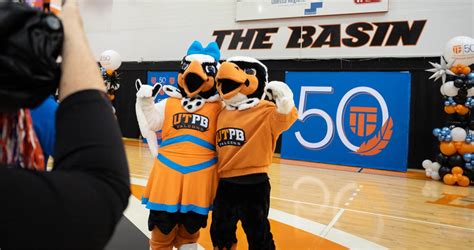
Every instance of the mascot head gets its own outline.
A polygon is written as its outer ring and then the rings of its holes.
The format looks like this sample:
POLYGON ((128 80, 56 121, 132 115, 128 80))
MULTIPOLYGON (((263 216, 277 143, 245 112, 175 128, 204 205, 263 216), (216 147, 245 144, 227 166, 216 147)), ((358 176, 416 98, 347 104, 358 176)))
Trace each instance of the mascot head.
POLYGON ((215 42, 209 43, 207 47, 204 48, 200 42, 194 41, 188 50, 187 55, 183 58, 179 72, 178 79, 178 85, 183 97, 187 97, 192 98, 198 96, 206 99, 216 95, 216 84, 215 77, 217 73, 219 65, 220 53, 218 46, 215 42))
POLYGON ((267 67, 259 61, 253 58, 240 56, 230 58, 222 64, 216 77, 217 79, 217 89, 221 97, 227 105, 236 105, 245 102, 250 99, 262 99, 264 95, 264 89, 268 81, 267 67))

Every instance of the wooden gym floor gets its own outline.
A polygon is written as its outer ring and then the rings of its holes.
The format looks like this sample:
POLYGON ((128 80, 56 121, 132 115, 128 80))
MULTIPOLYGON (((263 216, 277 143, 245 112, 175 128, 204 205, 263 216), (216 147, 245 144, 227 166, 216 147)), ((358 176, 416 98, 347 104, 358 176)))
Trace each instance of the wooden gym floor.
MULTIPOLYGON (((410 171, 406 173, 398 173, 286 160, 275 158, 269 173, 272 185, 270 218, 277 249, 437 249, 474 249, 474 188, 448 186, 425 177, 422 171, 410 171)), ((132 194, 129 207, 124 214, 142 233, 149 237, 146 224, 148 212, 139 201, 154 161, 145 143, 133 140, 125 140, 126 147, 132 178, 132 194)), ((208 227, 202 233, 199 243, 203 249, 212 249, 208 227)), ((247 249, 244 232, 239 227, 238 234, 239 242, 238 249, 247 249)))

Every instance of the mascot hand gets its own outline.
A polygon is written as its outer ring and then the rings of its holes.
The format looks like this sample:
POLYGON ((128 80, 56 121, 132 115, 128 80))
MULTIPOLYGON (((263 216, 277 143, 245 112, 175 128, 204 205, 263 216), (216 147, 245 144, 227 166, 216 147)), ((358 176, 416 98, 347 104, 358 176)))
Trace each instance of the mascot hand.
POLYGON ((137 79, 135 85, 136 83, 137 94, 135 95, 139 98, 149 98, 154 97, 161 91, 162 87, 163 86, 159 83, 157 83, 153 86, 148 85, 144 84, 141 83, 140 79, 137 79))
POLYGON ((288 85, 283 82, 277 81, 273 81, 269 83, 268 83, 266 87, 265 88, 265 93, 267 97, 271 100, 275 100, 277 108, 277 112, 284 114, 288 114, 293 108, 295 106, 293 98, 293 94, 291 90, 288 86, 288 85))

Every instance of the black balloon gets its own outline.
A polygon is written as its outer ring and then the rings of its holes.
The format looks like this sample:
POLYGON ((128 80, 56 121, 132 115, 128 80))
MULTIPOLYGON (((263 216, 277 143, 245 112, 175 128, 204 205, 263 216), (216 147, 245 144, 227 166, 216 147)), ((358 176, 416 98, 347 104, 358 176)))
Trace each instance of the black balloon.
POLYGON ((444 165, 444 164, 448 163, 448 157, 441 153, 439 154, 438 154, 436 158, 436 163, 437 161, 440 165, 444 165))
POLYGON ((464 172, 463 175, 467 176, 471 181, 474 180, 474 166, 465 166, 463 169, 464 172))
POLYGON ((455 167, 456 166, 460 167, 464 166, 465 163, 462 156, 458 154, 456 154, 451 156, 450 155, 448 162, 451 167, 455 167))
POLYGON ((445 175, 449 173, 451 173, 451 169, 449 167, 445 166, 441 166, 438 172, 442 180, 442 177, 443 179, 445 175))
POLYGON ((454 86, 458 88, 460 88, 464 85, 464 81, 461 79, 456 79, 454 82, 454 86))

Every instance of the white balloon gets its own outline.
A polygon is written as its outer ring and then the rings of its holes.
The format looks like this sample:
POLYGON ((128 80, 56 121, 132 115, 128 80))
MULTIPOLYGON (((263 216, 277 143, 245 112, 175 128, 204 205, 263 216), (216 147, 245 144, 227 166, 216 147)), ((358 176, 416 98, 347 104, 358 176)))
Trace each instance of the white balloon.
POLYGON ((113 50, 105 50, 101 55, 99 61, 102 67, 109 70, 116 70, 121 66, 122 60, 120 54, 113 50))
POLYGON ((431 170, 429 169, 428 168, 425 172, 426 177, 431 177, 431 170))
POLYGON ((431 176, 432 179, 435 180, 440 180, 441 178, 438 172, 433 172, 431 176))
POLYGON ((470 88, 469 90, 468 88, 467 95, 469 97, 473 97, 474 95, 474 88, 470 88))
POLYGON ((465 130, 461 128, 457 127, 451 130, 451 134, 453 141, 465 141, 467 134, 465 130))
POLYGON ((432 165, 432 161, 427 159, 428 160, 424 160, 422 163, 423 168, 427 169, 428 168, 432 165))
POLYGON ((444 93, 444 88, 443 90, 444 86, 444 83, 443 86, 442 84, 440 88, 440 92, 443 96, 447 95, 444 93))
POLYGON ((454 82, 452 81, 448 81, 450 82, 447 82, 442 85, 443 91, 447 97, 448 96, 453 97, 457 95, 459 90, 458 88, 454 86, 454 82))
POLYGON ((445 47, 444 56, 446 60, 450 63, 454 60, 454 64, 463 64, 468 66, 474 63, 474 39, 470 37, 464 36, 459 36, 453 38, 449 40, 445 47))
POLYGON ((438 162, 434 162, 431 167, 432 172, 438 173, 439 170, 441 166, 438 162))

